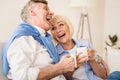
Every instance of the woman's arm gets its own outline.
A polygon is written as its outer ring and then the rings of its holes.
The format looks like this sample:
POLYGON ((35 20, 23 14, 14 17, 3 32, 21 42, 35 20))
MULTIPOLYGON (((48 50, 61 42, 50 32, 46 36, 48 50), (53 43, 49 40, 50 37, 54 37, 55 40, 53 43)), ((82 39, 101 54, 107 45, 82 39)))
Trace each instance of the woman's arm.
POLYGON ((66 75, 66 80, 71 80, 72 78, 72 74, 73 76, 74 71, 70 72, 67 72, 66 75))
MULTIPOLYGON (((88 61, 91 67, 93 70, 94 73, 99 77, 101 77, 101 78, 106 79, 108 75, 107 74, 108 71, 107 70, 105 67, 104 68, 102 66, 100 66, 99 62, 96 61, 94 58, 94 51, 90 49, 88 50, 88 53, 89 53, 89 60, 88 61)), ((103 61, 102 57, 101 60, 103 61)), ((100 58, 100 57, 97 57, 100 58)), ((103 66, 104 66, 104 65, 103 66)))

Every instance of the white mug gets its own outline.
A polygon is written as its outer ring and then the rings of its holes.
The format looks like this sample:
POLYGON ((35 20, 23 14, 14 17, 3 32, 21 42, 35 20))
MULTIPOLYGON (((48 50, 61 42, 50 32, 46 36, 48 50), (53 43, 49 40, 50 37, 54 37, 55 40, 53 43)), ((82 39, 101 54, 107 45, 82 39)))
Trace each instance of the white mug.
POLYGON ((81 47, 77 48, 77 53, 81 52, 83 53, 79 56, 87 56, 88 58, 88 53, 87 49, 89 48, 86 47, 81 47))
POLYGON ((75 68, 77 68, 77 65, 76 54, 71 53, 70 56, 74 58, 75 68))

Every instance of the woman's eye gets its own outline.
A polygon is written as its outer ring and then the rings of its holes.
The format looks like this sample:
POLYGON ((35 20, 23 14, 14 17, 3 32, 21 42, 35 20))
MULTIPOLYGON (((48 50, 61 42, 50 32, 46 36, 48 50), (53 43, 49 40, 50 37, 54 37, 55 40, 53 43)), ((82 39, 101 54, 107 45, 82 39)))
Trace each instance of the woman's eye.
POLYGON ((53 27, 52 30, 55 30, 55 27, 53 27))

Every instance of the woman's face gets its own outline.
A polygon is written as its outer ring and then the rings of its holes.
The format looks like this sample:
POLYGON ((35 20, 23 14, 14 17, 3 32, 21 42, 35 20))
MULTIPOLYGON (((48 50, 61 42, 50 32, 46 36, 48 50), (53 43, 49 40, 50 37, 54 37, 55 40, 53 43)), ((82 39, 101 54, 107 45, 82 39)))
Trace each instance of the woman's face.
POLYGON ((69 38, 70 38, 70 34, 68 26, 65 22, 61 21, 57 21, 57 23, 56 21, 52 27, 51 32, 53 36, 58 42, 63 44, 68 42, 69 38))

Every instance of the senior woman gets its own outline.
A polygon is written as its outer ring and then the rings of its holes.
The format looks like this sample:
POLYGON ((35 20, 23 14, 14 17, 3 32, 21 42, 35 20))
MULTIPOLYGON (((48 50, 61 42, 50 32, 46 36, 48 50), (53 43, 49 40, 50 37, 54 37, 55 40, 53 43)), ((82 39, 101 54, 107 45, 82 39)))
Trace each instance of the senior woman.
POLYGON ((64 55, 69 54, 77 54, 77 58, 76 59, 77 63, 77 67, 74 72, 67 73, 66 75, 67 79, 72 78, 76 80, 102 80, 107 78, 107 71, 105 67, 105 66, 98 62, 99 58, 98 55, 96 55, 90 42, 84 40, 82 41, 76 40, 72 38, 73 32, 73 28, 69 20, 65 16, 59 15, 54 15, 52 19, 51 20, 52 29, 51 27, 51 33, 54 39, 57 43, 56 48, 60 58, 64 55), (80 47, 87 47, 87 52, 89 57, 87 59, 87 56, 82 56, 82 52, 78 53, 76 53, 76 49, 80 47))

